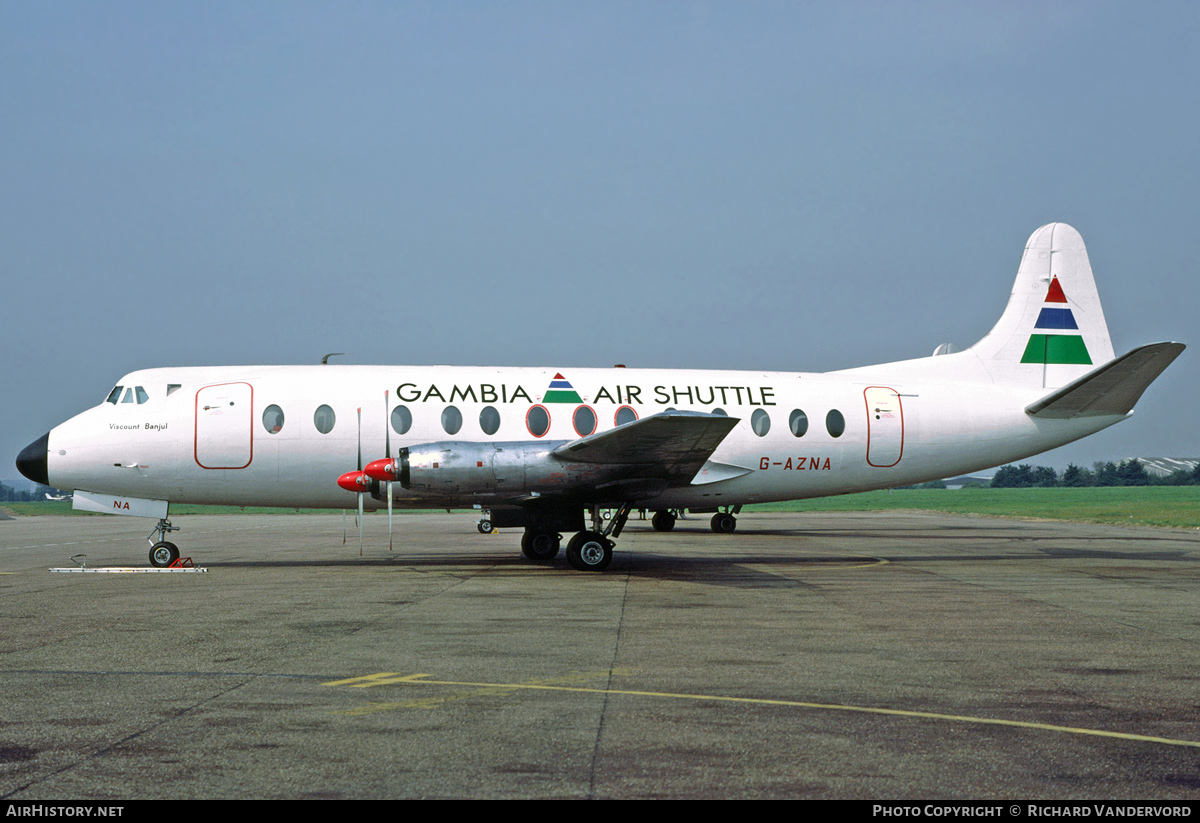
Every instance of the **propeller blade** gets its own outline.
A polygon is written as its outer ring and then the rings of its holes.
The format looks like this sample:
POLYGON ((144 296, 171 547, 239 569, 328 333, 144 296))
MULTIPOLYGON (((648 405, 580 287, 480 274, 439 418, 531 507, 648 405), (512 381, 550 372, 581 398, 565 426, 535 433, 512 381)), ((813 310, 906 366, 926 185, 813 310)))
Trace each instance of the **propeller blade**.
MULTIPOLYGON (((363 554, 363 517, 364 513, 363 492, 359 491, 357 498, 357 508, 360 551, 360 558, 363 554)), ((357 408, 358 426, 358 470, 357 474, 361 477, 365 486, 366 476, 363 471, 361 437, 361 407, 357 408)))
MULTIPOLYGON (((386 489, 388 514, 389 553, 393 551, 393 508, 392 485, 390 478, 386 483, 386 489)), ((389 390, 385 390, 385 413, 384 417, 385 433, 385 456, 391 459, 390 442, 389 401, 389 390)))

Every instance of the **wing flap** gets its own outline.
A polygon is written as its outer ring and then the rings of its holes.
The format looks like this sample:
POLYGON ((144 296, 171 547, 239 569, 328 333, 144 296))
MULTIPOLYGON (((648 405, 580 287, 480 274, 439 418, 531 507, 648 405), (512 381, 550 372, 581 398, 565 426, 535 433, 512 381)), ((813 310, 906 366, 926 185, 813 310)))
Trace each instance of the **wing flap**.
POLYGON ((1055 419, 1128 414, 1146 389, 1174 360, 1185 348, 1184 344, 1173 342, 1163 342, 1139 347, 1091 371, 1026 407, 1025 411, 1033 417, 1055 419))

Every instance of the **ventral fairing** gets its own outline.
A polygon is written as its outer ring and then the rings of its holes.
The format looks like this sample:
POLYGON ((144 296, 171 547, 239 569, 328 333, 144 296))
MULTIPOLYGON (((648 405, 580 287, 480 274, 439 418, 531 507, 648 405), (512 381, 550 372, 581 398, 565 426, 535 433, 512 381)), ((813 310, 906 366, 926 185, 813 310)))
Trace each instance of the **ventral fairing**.
POLYGON ((535 563, 554 559, 567 532, 567 560, 576 570, 603 571, 632 509, 653 509, 655 528, 670 531, 680 510, 710 514, 713 531, 733 533, 741 506, 902 486, 985 469, 1064 445, 1124 420, 1149 384, 1185 349, 1179 342, 1152 343, 1115 357, 1083 239, 1072 227, 1057 222, 1035 230, 1026 247, 1007 307, 993 329, 969 350, 826 373, 630 369, 391 366, 267 366, 149 369, 125 375, 102 403, 57 426, 22 451, 17 467, 29 479, 72 492, 75 508, 158 519, 150 563, 164 566, 179 558, 168 516, 170 503, 332 508, 480 508, 480 528, 522 527, 522 552, 535 563))

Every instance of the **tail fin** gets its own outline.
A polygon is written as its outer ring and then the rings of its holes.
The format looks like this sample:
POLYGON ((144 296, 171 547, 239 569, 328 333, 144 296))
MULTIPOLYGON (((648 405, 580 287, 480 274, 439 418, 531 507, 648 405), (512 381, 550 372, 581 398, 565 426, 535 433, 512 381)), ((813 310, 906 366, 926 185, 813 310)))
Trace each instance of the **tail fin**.
POLYGON ((1052 223, 1037 229, 1028 241, 1006 310, 992 330, 971 348, 997 383, 1056 388, 1076 380, 1096 367, 1113 359, 1114 353, 1085 246, 1079 233, 1066 223, 1052 223))

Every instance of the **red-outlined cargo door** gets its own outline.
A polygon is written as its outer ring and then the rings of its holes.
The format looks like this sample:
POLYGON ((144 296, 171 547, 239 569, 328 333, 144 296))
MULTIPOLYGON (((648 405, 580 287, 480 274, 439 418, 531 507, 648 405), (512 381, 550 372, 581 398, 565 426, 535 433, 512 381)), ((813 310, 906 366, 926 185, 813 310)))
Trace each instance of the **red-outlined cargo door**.
POLYGON ((868 424, 867 463, 875 467, 891 467, 896 465, 902 457, 904 440, 904 427, 902 406, 899 393, 890 388, 872 386, 864 390, 868 424))
POLYGON ((205 469, 240 469, 249 466, 253 455, 253 390, 249 383, 238 382, 207 386, 197 391, 195 410, 195 461, 205 469))

